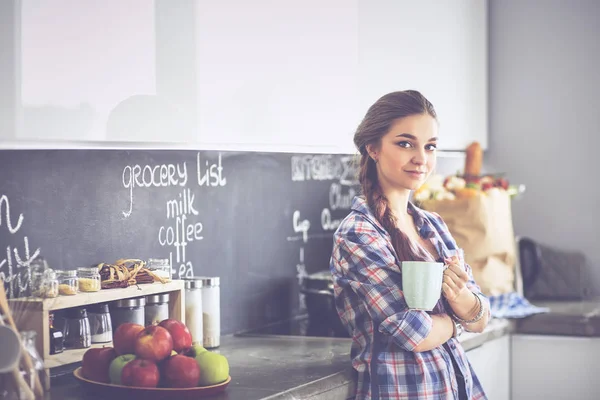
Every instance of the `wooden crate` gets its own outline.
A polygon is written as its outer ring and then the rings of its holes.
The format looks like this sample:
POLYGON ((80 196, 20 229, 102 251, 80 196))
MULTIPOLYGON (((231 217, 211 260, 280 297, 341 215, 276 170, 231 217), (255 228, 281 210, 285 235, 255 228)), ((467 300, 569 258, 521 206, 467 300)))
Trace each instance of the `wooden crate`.
MULTIPOLYGON (((80 362, 84 353, 90 348, 80 349, 65 349, 62 353, 50 355, 50 337, 49 314, 54 311, 76 307, 109 302, 124 299, 165 293, 169 293, 169 317, 185 322, 185 307, 184 284, 183 280, 175 280, 164 284, 156 282, 151 284, 143 284, 131 286, 127 288, 103 289, 97 292, 85 293, 81 292, 75 295, 44 299, 38 298, 17 298, 8 300, 17 326, 20 331, 32 330, 37 333, 36 346, 39 353, 43 358, 46 370, 46 376, 49 376, 49 369, 63 365, 80 362)), ((92 347, 112 346, 112 343, 103 343, 101 344, 93 344, 92 347)), ((51 386, 47 381, 47 387, 51 386)))

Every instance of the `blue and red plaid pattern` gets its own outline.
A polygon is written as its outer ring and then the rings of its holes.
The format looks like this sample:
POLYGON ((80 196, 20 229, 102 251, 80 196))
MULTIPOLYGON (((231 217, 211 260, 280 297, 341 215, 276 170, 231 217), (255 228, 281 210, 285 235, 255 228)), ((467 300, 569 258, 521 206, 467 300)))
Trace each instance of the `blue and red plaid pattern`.
MULTIPOLYGON (((408 309, 402 293, 401 264, 391 243, 389 234, 377 220, 362 197, 355 197, 350 215, 344 219, 334 235, 334 246, 330 267, 333 276, 335 303, 339 316, 352 336, 351 363, 358 373, 356 400, 394 399, 421 400, 458 399, 458 379, 462 380, 469 399, 479 400, 487 398, 479 381, 475 375, 459 342, 454 337, 441 346, 429 351, 414 352, 415 348, 427 337, 432 327, 431 314, 446 313, 446 302, 442 297, 432 312, 408 309), (458 366, 459 371, 455 371, 454 365, 458 366)), ((422 237, 430 239, 441 256, 448 257, 458 248, 440 216, 420 209, 409 203, 409 211, 413 216, 417 229, 422 237)), ((480 289, 473 280, 470 267, 464 264, 470 278, 468 285, 472 291, 480 293, 480 289)))

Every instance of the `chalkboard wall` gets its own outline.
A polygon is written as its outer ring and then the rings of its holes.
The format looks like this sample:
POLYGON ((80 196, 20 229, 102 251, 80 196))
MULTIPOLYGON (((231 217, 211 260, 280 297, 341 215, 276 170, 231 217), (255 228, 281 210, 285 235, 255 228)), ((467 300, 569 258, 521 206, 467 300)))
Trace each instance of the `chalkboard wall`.
POLYGON ((101 262, 112 262, 119 258, 171 258, 174 278, 208 275, 221 276, 222 330, 227 333, 253 328, 297 314, 300 308, 298 276, 328 268, 333 233, 339 222, 348 212, 351 200, 357 191, 354 157, 341 155, 231 152, 176 150, 0 150, 0 273, 10 297, 28 295, 29 274, 28 261, 42 255, 54 269, 72 269, 101 262))

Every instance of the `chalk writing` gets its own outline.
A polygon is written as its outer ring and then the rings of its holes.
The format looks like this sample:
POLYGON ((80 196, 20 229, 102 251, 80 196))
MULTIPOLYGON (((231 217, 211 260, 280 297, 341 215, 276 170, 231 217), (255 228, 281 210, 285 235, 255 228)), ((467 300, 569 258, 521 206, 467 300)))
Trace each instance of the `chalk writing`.
POLYGON ((124 187, 129 190, 129 209, 122 212, 123 216, 127 219, 133 211, 134 195, 134 187, 146 188, 155 187, 185 186, 188 179, 186 163, 180 164, 149 165, 141 166, 139 165, 127 166, 123 169, 122 176, 122 182, 124 187))
POLYGON ((161 246, 175 248, 175 260, 173 260, 173 251, 169 252, 170 265, 179 267, 171 272, 177 272, 178 279, 186 277, 193 277, 193 264, 187 259, 186 248, 191 243, 203 240, 203 233, 204 227, 202 223, 194 220, 199 214, 194 204, 195 198, 195 194, 188 188, 184 188, 177 198, 168 200, 166 204, 166 219, 174 222, 169 225, 160 227, 158 231, 158 241, 161 246))
POLYGON ((344 193, 344 186, 335 182, 331 184, 329 194, 329 205, 331 210, 346 209, 350 209, 352 204, 353 199, 357 194, 354 188, 350 188, 344 193))
POLYGON ((204 173, 201 165, 200 152, 197 155, 197 178, 199 186, 226 186, 226 179, 223 175, 222 158, 221 152, 218 156, 218 161, 216 164, 205 161, 205 168, 204 173))
MULTIPOLYGON (((175 186, 186 187, 188 180, 188 172, 187 165, 184 161, 184 163, 154 165, 129 165, 125 166, 122 172, 122 181, 123 187, 129 191, 129 206, 127 210, 121 212, 124 218, 130 217, 133 211, 134 199, 134 188, 148 188, 173 187, 175 186)), ((202 164, 200 154, 201 153, 197 153, 196 169, 198 186, 226 186, 226 179, 222 162, 222 156, 219 152, 217 163, 210 163, 206 160, 202 164)), ((178 214, 176 207, 185 207, 193 203, 193 199, 173 199, 168 206, 173 215, 178 214)), ((188 210, 185 210, 181 213, 188 214, 188 210)))
POLYGON ((307 219, 300 221, 300 212, 298 211, 294 211, 293 216, 293 228, 295 233, 302 233, 302 237, 305 244, 308 240, 308 232, 310 228, 310 223, 307 219))
POLYGON ((339 180, 340 184, 348 186, 357 184, 357 166, 352 156, 337 157, 332 155, 301 155, 291 157, 291 164, 292 182, 316 180, 316 181, 331 180, 339 180))
POLYGON ((14 234, 20 229, 23 219, 23 214, 19 214, 16 226, 13 226, 12 224, 10 212, 10 205, 7 195, 0 196, 0 228, 2 225, 2 209, 4 205, 5 212, 6 218, 5 216, 6 223, 9 233, 14 234))
MULTIPOLYGON (((31 262, 37 258, 41 252, 38 247, 32 254, 30 251, 28 236, 23 236, 23 243, 24 250, 21 254, 16 247, 7 246, 4 260, 0 258, 0 280, 5 282, 8 298, 19 296, 27 290, 31 283, 31 269, 30 271, 31 262)), ((0 197, 0 229, 3 225, 2 210, 4 209, 6 228, 11 235, 17 234, 22 226, 24 219, 23 214, 19 214, 16 225, 12 224, 9 199, 5 194, 0 197)))
MULTIPOLYGON (((304 260, 304 247, 300 247, 299 262, 296 266, 296 272, 297 270, 296 278, 297 276, 299 286, 302 287, 304 279, 308 276, 304 260)), ((305 294, 299 291, 299 311, 306 311, 306 305, 305 294)))
POLYGON ((338 228, 341 223, 341 219, 332 219, 332 216, 330 211, 327 207, 322 210, 321 217, 321 225, 323 230, 328 231, 334 231, 338 228))

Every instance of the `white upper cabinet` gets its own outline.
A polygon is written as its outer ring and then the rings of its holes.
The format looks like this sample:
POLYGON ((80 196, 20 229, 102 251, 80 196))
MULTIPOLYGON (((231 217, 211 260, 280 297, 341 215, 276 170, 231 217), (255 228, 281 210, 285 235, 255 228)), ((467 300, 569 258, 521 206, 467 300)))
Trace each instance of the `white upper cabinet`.
POLYGON ((434 104, 440 124, 440 150, 464 150, 471 141, 478 140, 486 149, 488 130, 487 56, 487 0, 454 0, 450 1, 428 0, 359 0, 359 108, 365 109, 382 95, 397 90, 412 89, 419 90, 434 104))
POLYGON ((0 95, 4 124, 0 125, 0 146, 2 140, 63 142, 70 141, 172 142, 207 147, 316 152, 355 153, 352 136, 368 107, 380 96, 391 91, 413 88, 422 91, 436 106, 441 126, 441 149, 463 150, 473 139, 487 145, 486 2, 482 0, 437 1, 433 0, 288 0, 284 1, 194 0, 185 2, 134 0, 75 1, 65 0, 7 0, 0 5, 3 25, 12 27, 10 34, 0 39, 0 48, 6 56, 0 65, 3 76, 0 95))
POLYGON ((198 117, 198 140, 203 143, 219 143, 226 142, 257 146, 281 145, 286 148, 298 146, 307 150, 353 151, 352 137, 360 118, 356 105, 357 47, 357 2, 345 0, 288 0, 284 1, 258 0, 247 2, 236 0, 202 0, 197 4, 196 33, 198 117))

